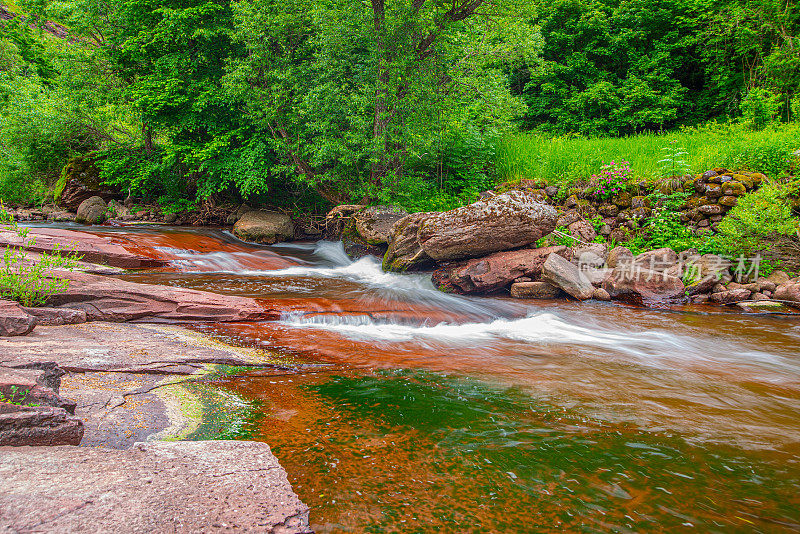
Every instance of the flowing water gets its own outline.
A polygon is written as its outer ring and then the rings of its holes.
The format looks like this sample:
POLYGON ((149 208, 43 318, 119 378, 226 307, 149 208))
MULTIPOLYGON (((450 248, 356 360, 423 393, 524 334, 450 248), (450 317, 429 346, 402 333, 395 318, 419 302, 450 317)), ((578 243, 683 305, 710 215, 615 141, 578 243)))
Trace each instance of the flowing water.
POLYGON ((312 523, 318 532, 484 532, 615 531, 784 532, 800 530, 800 323, 797 319, 724 313, 717 308, 651 310, 597 302, 533 301, 455 296, 438 292, 424 274, 383 274, 378 259, 349 260, 338 242, 299 243, 262 247, 242 243, 225 232, 145 228, 103 231, 171 260, 167 268, 126 275, 129 280, 174 285, 258 298, 283 314, 279 322, 194 325, 198 329, 237 344, 267 348, 295 362, 324 364, 299 375, 252 371, 216 380, 214 385, 252 408, 234 434, 269 443, 287 471, 297 493, 311 508, 312 523))

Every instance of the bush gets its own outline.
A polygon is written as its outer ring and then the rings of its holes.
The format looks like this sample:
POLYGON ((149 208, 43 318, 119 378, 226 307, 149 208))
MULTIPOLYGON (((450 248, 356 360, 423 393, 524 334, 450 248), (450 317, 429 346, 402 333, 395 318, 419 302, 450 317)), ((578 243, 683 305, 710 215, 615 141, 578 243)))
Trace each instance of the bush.
POLYGON ((800 220, 792 214, 792 209, 787 197, 787 188, 772 181, 751 193, 740 198, 737 206, 732 209, 720 224, 719 229, 729 248, 747 255, 759 253, 768 253, 787 240, 791 241, 797 238, 796 234, 800 228, 800 220))
MULTIPOLYGON (((45 304, 49 297, 66 289, 70 282, 56 275, 54 269, 74 270, 79 259, 73 253, 61 251, 58 247, 52 252, 42 252, 35 262, 30 260, 24 247, 6 247, 0 266, 0 297, 17 301, 25 306, 39 306, 45 304)), ((28 229, 21 229, 0 203, 0 228, 15 232, 27 246, 35 244, 35 238, 28 238, 28 229)))
POLYGON ((776 95, 765 89, 761 88, 751 88, 742 100, 740 105, 743 121, 751 128, 755 130, 762 130, 771 122, 776 118, 781 108, 780 96, 776 95))

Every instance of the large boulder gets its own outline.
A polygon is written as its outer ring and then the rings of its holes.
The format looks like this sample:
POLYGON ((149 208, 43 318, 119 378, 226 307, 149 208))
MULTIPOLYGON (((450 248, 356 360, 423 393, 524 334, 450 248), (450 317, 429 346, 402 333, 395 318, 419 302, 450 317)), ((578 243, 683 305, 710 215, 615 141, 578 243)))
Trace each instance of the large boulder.
POLYGON ((267 244, 271 244, 294 238, 295 228, 290 216, 277 212, 265 210, 255 210, 246 212, 238 219, 233 227, 233 233, 238 237, 244 240, 267 244))
POLYGON ((585 300, 591 298, 594 291, 594 287, 577 266, 557 254, 550 254, 547 258, 542 267, 542 280, 558 287, 570 295, 579 300, 585 300))
POLYGON ((19 336, 29 334, 35 327, 38 323, 37 318, 28 313, 20 306, 16 302, 0 299, 0 336, 19 336))
POLYGON ((731 261, 717 255, 711 254, 703 254, 690 257, 685 259, 682 268, 682 278, 686 285, 686 291, 687 295, 705 294, 711 291, 713 287, 726 277, 730 277, 730 271, 731 261))
POLYGON ((523 249, 512 251, 499 252, 480 258, 469 260, 455 267, 449 271, 449 281, 466 293, 484 293, 499 289, 508 285, 516 279, 523 276, 537 278, 542 274, 542 269, 548 257, 553 253, 570 258, 572 251, 564 246, 553 246, 534 249, 523 249))
POLYGON ((553 231, 556 225, 557 213, 554 208, 535 199, 535 197, 523 191, 514 190, 459 208, 428 217, 421 224, 419 230, 419 241, 424 251, 434 260, 445 261, 482 256, 504 250, 519 248, 530 244, 553 231))
POLYGON ((118 192, 112 188, 103 184, 94 158, 87 156, 78 156, 70 160, 62 171, 62 175, 55 187, 55 198, 62 204, 74 211, 78 209, 82 202, 93 197, 99 197, 105 202, 119 196, 118 192))
POLYGON ((99 196, 94 196, 82 201, 77 210, 76 221, 91 224, 100 224, 106 220, 107 210, 108 207, 105 201, 99 196))
POLYGON ((387 244, 392 234, 392 228, 395 223, 409 214, 403 208, 390 206, 380 206, 371 206, 359 211, 353 215, 356 230, 359 236, 367 243, 371 245, 387 244))
POLYGON ((439 212, 419 212, 405 216, 393 224, 388 241, 388 248, 384 256, 383 265, 383 270, 400 272, 431 263, 431 259, 422 248, 418 236, 420 224, 428 218, 439 212))
POLYGON ((790 279, 778 285, 773 295, 774 299, 792 302, 800 302, 800 282, 792 282, 790 279))

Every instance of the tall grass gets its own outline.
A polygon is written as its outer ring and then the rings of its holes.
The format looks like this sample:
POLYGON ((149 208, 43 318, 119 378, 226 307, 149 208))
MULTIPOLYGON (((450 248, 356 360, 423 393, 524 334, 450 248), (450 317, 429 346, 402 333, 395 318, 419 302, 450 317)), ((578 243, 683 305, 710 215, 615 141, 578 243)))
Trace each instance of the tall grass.
POLYGON ((620 138, 589 138, 574 136, 550 138, 535 134, 512 134, 500 140, 497 149, 496 167, 499 181, 513 181, 521 179, 543 180, 549 184, 569 185, 584 182, 606 162, 628 160, 635 176, 639 179, 652 180, 662 177, 660 160, 667 154, 665 148, 680 147, 688 154, 684 157, 692 173, 698 173, 714 167, 725 166, 733 170, 744 169, 762 172, 776 179, 796 171, 799 158, 792 153, 800 149, 800 123, 775 125, 763 131, 752 131, 739 124, 713 124, 701 127, 683 129, 677 132, 662 134, 652 133, 620 138))

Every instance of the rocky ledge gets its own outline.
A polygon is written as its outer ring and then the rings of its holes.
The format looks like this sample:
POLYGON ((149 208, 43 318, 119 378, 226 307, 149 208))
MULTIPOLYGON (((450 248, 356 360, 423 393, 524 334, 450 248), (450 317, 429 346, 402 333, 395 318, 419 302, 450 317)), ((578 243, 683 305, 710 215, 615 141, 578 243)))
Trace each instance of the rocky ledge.
POLYGON ((4 488, 0 493, 0 532, 127 532, 131 533, 174 532, 264 532, 282 534, 311 532, 308 523, 308 509, 293 492, 284 471, 266 444, 253 442, 206 441, 202 442, 157 442, 139 443, 128 450, 61 446, 24 448, 0 447, 0 475, 4 488))

